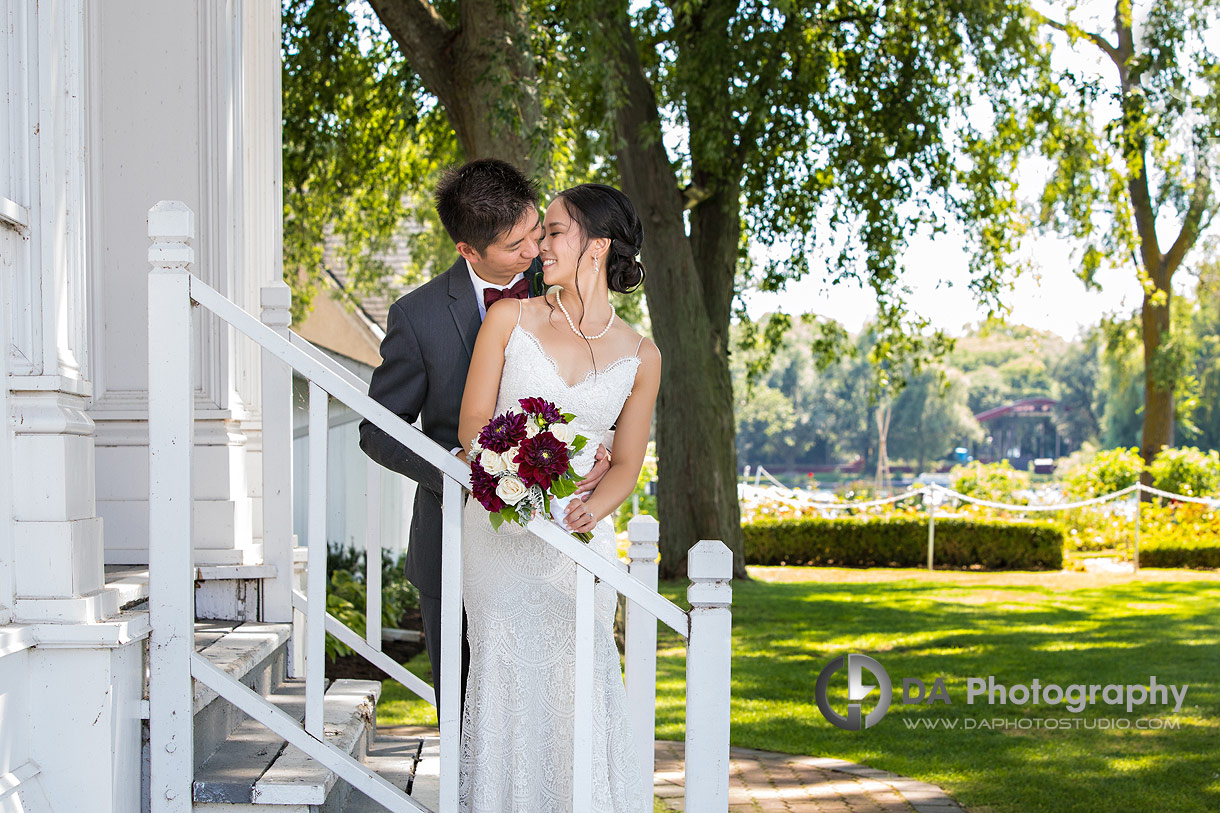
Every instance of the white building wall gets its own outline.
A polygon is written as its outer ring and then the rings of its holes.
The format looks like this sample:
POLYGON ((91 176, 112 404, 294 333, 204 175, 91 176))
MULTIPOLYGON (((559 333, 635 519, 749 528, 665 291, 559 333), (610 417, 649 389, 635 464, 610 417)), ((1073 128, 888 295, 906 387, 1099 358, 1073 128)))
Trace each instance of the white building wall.
MULTIPOLYGON (((91 110, 91 266, 99 284, 92 295, 95 389, 90 414, 97 423, 98 512, 106 519, 106 562, 147 563, 147 462, 146 213, 153 202, 169 199, 186 201, 197 216, 196 275, 250 312, 259 312, 258 288, 278 276, 278 82, 271 84, 279 69, 279 4, 236 0, 169 0, 151 4, 137 0, 90 0, 91 110)), ((255 516, 258 496, 258 356, 244 340, 238 342, 209 315, 201 315, 196 330, 195 560, 198 565, 261 563, 255 516)))

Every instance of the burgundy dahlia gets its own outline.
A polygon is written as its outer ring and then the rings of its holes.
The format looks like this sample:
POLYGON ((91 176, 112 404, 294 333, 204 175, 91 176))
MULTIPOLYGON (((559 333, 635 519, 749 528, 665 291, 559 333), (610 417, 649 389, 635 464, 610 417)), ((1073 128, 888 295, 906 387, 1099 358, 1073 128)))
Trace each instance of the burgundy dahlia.
POLYGON ((495 417, 483 428, 478 437, 478 442, 481 447, 499 453, 503 453, 521 441, 526 437, 526 418, 524 414, 508 412, 495 417))
POLYGON ((515 460, 518 465, 518 476, 526 486, 537 485, 544 489, 549 489, 554 480, 566 472, 569 466, 569 457, 566 445, 548 431, 544 431, 521 442, 515 460))
POLYGON ((497 484, 493 476, 486 471, 476 458, 471 464, 471 492, 484 508, 490 512, 494 513, 498 512, 505 507, 505 503, 500 499, 496 493, 497 484))
POLYGON ((544 399, 531 397, 520 399, 519 403, 527 415, 539 417, 547 424, 565 422, 557 405, 544 399))

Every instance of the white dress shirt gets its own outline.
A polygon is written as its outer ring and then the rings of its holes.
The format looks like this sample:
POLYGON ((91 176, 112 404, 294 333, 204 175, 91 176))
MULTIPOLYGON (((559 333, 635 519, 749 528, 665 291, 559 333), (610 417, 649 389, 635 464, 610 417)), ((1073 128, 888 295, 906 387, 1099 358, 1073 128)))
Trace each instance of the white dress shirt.
POLYGON ((488 282, 479 277, 470 264, 468 259, 466 263, 475 292, 478 307, 481 321, 486 317, 486 307, 484 299, 484 291, 487 289, 504 290, 524 279, 524 273, 520 273, 513 277, 509 283, 503 286, 488 282))

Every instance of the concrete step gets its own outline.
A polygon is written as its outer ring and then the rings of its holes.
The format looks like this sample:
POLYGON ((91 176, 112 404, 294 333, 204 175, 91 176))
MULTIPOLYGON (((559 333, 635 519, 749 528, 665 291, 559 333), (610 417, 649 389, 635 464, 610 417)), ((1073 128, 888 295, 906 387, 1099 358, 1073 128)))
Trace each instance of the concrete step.
MULTIPOLYGON (((286 647, 291 631, 291 624, 270 624, 234 621, 197 621, 195 625, 195 649, 205 658, 261 695, 268 696, 280 686, 286 675, 286 647)), ((194 764, 198 770, 246 719, 245 714, 197 680, 194 684, 194 764)))
MULTIPOLYGON (((255 722, 247 720, 240 724, 228 739, 196 773, 194 785, 194 809, 233 812, 257 809, 286 813, 340 813, 352 789, 329 770, 255 722)), ((336 680, 325 694, 324 732, 329 743, 360 760, 367 759, 375 734, 375 706, 381 690, 379 681, 336 680)), ((417 741, 412 751, 411 744, 395 743, 373 746, 377 765, 402 779, 404 789, 410 781, 418 751, 417 741)), ((267 697, 292 717, 302 719, 304 712, 304 681, 288 680, 267 697)))

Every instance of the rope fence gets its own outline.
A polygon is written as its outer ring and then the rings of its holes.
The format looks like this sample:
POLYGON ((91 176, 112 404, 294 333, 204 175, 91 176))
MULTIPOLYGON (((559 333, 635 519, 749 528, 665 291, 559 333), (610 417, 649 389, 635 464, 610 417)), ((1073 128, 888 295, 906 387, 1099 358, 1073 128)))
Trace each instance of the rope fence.
MULTIPOLYGON (((1197 497, 1168 492, 1139 482, 1114 492, 1085 500, 1063 503, 1035 504, 1010 504, 980 499, 937 484, 930 484, 889 497, 869 500, 828 502, 805 499, 798 492, 785 486, 760 467, 756 473, 755 488, 759 487, 756 474, 761 472, 792 500, 804 506, 820 510, 837 511, 860 509, 895 503, 921 496, 928 509, 928 570, 934 570, 935 528, 936 506, 949 499, 998 510, 1018 512, 1038 512, 1065 511, 1102 504, 1142 492, 1166 499, 1204 505, 1214 509, 1220 508, 1220 497, 1197 497)), ((1142 501, 1137 499, 1134 523, 1133 552, 1133 568, 1138 573, 1141 509, 1142 501)))

